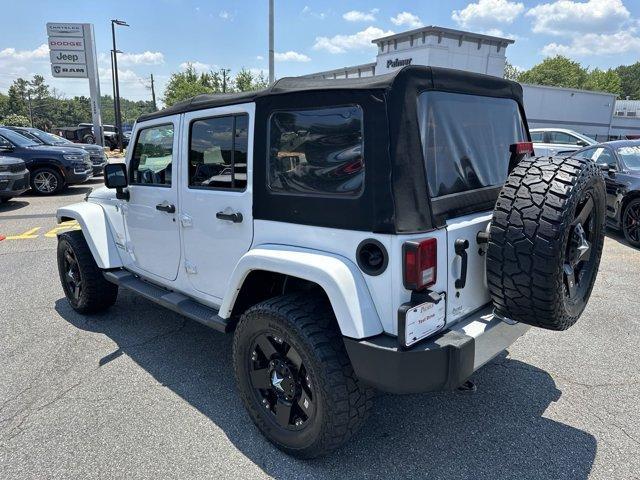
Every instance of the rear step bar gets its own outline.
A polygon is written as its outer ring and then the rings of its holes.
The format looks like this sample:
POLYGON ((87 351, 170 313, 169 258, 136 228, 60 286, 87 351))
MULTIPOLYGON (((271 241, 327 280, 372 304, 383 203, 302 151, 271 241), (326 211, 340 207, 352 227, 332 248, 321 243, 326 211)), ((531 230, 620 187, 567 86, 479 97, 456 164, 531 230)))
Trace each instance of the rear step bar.
POLYGON ((199 303, 180 293, 174 292, 144 281, 129 272, 122 270, 115 270, 113 271, 107 271, 103 273, 106 280, 119 286, 133 291, 147 299, 152 301, 173 311, 184 316, 223 333, 225 333, 231 330, 231 322, 218 316, 218 310, 206 306, 199 303))

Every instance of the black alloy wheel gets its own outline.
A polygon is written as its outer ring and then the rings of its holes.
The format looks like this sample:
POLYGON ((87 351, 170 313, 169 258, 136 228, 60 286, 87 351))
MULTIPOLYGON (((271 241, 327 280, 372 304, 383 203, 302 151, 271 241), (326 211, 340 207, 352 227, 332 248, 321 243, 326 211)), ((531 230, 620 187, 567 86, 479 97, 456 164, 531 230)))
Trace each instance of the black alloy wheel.
POLYGON ((588 191, 576 209, 576 213, 570 227, 563 266, 563 275, 565 299, 569 307, 583 302, 593 283, 593 278, 596 272, 596 262, 592 252, 595 238, 600 234, 601 226, 595 222, 595 205, 592 192, 588 191))
POLYGON ((315 395, 309 373, 304 365, 300 355, 291 345, 278 336, 263 332, 256 336, 248 359, 250 372, 250 381, 257 399, 272 416, 274 421, 282 428, 289 430, 298 430, 303 428, 315 413, 315 395))
POLYGON ((622 228, 626 239, 632 246, 637 248, 640 247, 640 199, 635 199, 627 204, 623 213, 622 224, 622 228))
POLYGON ((66 246, 63 255, 63 277, 66 288, 65 289, 72 298, 71 298, 75 303, 79 303, 81 298, 83 287, 82 277, 77 258, 71 246, 66 246))

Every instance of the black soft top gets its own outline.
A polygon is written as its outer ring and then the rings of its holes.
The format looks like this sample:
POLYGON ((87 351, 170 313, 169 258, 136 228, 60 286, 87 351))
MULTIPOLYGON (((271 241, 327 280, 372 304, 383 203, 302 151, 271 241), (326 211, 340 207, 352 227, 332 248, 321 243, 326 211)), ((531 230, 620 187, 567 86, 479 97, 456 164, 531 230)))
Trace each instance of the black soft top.
POLYGON ((518 103, 522 118, 525 119, 521 86, 514 82, 496 77, 442 68, 421 66, 407 66, 393 73, 373 77, 331 80, 312 78, 283 78, 263 91, 234 94, 200 95, 157 112, 141 116, 142 121, 216 107, 255 102, 253 190, 253 218, 327 227, 385 233, 423 232, 443 225, 448 218, 493 208, 500 186, 431 199, 429 195, 418 121, 418 96, 425 91, 432 90, 512 99, 518 103), (279 110, 331 107, 337 105, 358 105, 363 109, 364 156, 366 167, 363 192, 357 197, 342 197, 277 194, 269 190, 267 176, 269 153, 269 118, 272 113, 279 110))
MULTIPOLYGON (((357 90, 385 90, 404 89, 408 84, 417 83, 421 85, 423 90, 429 89, 479 95, 512 98, 522 103, 522 89, 518 83, 496 77, 457 70, 425 66, 407 66, 392 73, 370 77, 341 79, 327 79, 308 77, 287 77, 280 79, 266 89, 250 92, 214 94, 202 94, 159 111, 140 116, 138 122, 204 109, 251 102, 264 97, 306 91, 357 90)), ((290 107, 297 107, 294 103, 290 107)))

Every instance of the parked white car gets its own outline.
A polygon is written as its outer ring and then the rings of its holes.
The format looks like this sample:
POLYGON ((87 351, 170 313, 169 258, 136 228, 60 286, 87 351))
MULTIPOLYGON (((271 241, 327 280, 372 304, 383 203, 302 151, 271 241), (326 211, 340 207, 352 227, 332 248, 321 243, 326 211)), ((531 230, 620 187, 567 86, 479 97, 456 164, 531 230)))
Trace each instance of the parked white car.
POLYGON ((531 135, 531 139, 534 145, 535 156, 545 156, 564 155, 590 145, 595 145, 597 142, 591 138, 569 129, 553 128, 538 128, 530 130, 531 135))
POLYGON ((58 221, 78 220, 81 230, 59 234, 57 256, 61 284, 71 307, 83 315, 105 310, 116 302, 119 288, 125 289, 219 331, 233 333, 233 362, 239 394, 252 420, 270 441, 292 456, 315 457, 338 447, 356 432, 371 411, 374 389, 395 393, 412 393, 465 387, 470 376, 533 326, 562 331, 575 323, 586 306, 598 268, 603 242, 605 203, 604 181, 597 164, 587 159, 531 158, 532 146, 526 126, 521 85, 504 79, 440 68, 409 66, 382 77, 340 80, 282 79, 263 92, 202 96, 141 117, 135 125, 125 164, 108 164, 105 168, 105 188, 93 191, 84 202, 58 209, 58 221))

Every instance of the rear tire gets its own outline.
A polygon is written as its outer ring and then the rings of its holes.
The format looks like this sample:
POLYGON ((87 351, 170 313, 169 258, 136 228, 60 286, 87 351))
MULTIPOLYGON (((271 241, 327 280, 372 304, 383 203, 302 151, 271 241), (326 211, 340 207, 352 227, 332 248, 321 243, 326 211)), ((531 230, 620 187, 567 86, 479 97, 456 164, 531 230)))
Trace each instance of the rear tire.
POLYGON ((107 281, 97 265, 81 231, 71 231, 60 234, 58 238, 57 257, 59 275, 66 298, 73 309, 82 314, 93 313, 105 310, 114 304, 117 298, 118 286, 107 281))
POLYGON ((599 169, 593 161, 574 158, 545 157, 522 161, 511 173, 500 193, 492 218, 487 256, 487 278, 490 292, 497 314, 517 321, 552 330, 565 330, 575 323, 587 304, 596 276, 603 247, 605 214, 605 182, 599 169))
POLYGON ((82 143, 89 144, 95 144, 95 138, 92 134, 88 134, 82 137, 82 143))
POLYGON ((233 345, 233 359, 240 396, 253 421, 268 440, 288 454, 302 458, 311 458, 323 455, 345 443, 363 424, 372 408, 374 391, 360 382, 353 371, 330 305, 325 296, 298 293, 274 298, 253 306, 242 316, 236 330, 233 345))
POLYGON ((30 185, 33 192, 39 195, 54 195, 62 191, 65 187, 65 182, 60 172, 53 168, 47 167, 36 169, 32 174, 30 180, 30 185))

